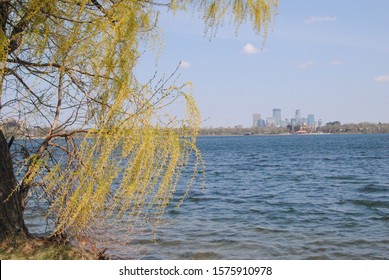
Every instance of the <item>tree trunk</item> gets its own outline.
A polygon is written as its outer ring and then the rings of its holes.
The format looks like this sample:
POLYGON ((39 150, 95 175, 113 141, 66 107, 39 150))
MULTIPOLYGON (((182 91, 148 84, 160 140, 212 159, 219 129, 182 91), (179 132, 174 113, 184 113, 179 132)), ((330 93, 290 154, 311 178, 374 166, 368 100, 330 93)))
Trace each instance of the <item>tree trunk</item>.
POLYGON ((2 131, 0 129, 0 240, 8 236, 27 234, 27 229, 24 223, 23 212, 18 197, 18 191, 15 189, 17 185, 17 181, 14 173, 12 160, 7 141, 2 131))

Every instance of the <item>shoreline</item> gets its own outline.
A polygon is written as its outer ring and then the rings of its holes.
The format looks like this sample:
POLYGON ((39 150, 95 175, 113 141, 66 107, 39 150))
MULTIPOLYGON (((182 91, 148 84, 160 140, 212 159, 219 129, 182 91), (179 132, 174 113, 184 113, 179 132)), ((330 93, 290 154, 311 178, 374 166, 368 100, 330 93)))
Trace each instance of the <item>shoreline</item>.
POLYGON ((271 136, 317 136, 326 135, 374 135, 389 134, 389 132, 385 132, 377 133, 379 132, 367 133, 346 133, 342 132, 344 133, 310 133, 302 134, 290 133, 291 134, 284 133, 273 133, 253 134, 248 135, 246 134, 211 134, 213 135, 207 134, 199 134, 198 137, 249 137, 253 137, 266 136, 264 137, 271 136))

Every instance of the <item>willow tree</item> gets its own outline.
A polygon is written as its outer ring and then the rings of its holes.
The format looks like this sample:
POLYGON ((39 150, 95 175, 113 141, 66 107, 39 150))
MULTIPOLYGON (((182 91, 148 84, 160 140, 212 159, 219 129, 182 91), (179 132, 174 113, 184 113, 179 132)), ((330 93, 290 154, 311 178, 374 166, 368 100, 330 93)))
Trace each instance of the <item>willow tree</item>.
POLYGON ((193 9, 203 17, 206 31, 213 36, 225 19, 231 20, 237 26, 249 20, 257 33, 266 32, 276 9, 277 0, 190 0, 163 2, 144 0, 0 0, 0 123, 4 132, 0 131, 0 179, 1 219, 0 236, 28 233, 22 215, 29 198, 45 202, 46 216, 53 221, 52 235, 78 237, 104 225, 104 221, 119 221, 129 229, 151 218, 158 218, 174 195, 177 181, 185 165, 191 160, 194 174, 200 159, 195 143, 200 117, 188 84, 177 85, 172 78, 162 79, 152 78, 146 83, 140 83, 135 74, 135 68, 141 55, 153 55, 148 50, 159 46, 158 14, 193 9), (178 99, 185 100, 186 116, 180 118, 169 116, 169 105, 178 99), (10 125, 10 120, 17 120, 15 125, 10 125), (38 133, 42 138, 32 137, 38 133))

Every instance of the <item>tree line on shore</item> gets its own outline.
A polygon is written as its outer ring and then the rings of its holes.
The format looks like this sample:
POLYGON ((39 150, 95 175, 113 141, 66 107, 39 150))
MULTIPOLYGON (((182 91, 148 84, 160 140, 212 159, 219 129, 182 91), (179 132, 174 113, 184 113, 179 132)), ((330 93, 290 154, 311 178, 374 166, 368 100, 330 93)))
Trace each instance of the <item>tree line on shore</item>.
MULTIPOLYGON (((358 123, 342 124, 339 122, 330 122, 325 125, 313 129, 303 128, 299 126, 291 127, 266 127, 262 128, 258 127, 252 128, 245 128, 240 126, 232 127, 215 127, 201 128, 199 131, 199 135, 203 136, 224 135, 262 135, 285 134, 293 134, 303 130, 308 133, 315 133, 352 134, 366 134, 385 133, 389 133, 389 123, 372 123, 366 122, 358 123)), ((0 123, 0 127, 5 135, 13 135, 17 138, 40 138, 46 135, 48 128, 34 127, 36 128, 26 128, 22 126, 17 122, 12 122, 7 124, 3 123, 0 123)))
MULTIPOLYGON (((366 122, 360 123, 342 124, 338 122, 330 122, 323 126, 316 128, 303 130, 309 133, 316 133, 351 134, 366 134, 385 133, 389 133, 389 123, 372 123, 366 122)), ((300 130, 299 127, 294 127, 291 129, 287 127, 266 127, 262 128, 258 127, 252 128, 246 128, 239 126, 235 127, 201 128, 199 135, 203 136, 224 135, 266 135, 289 134, 293 134, 300 130)))

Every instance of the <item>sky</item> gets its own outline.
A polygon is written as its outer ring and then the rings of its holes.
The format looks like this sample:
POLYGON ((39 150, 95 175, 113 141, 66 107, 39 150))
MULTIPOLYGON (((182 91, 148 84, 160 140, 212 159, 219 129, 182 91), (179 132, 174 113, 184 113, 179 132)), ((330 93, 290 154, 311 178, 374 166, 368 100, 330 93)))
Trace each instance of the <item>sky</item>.
POLYGON ((342 123, 377 122, 389 123, 389 1, 385 0, 354 1, 338 0, 279 0, 278 12, 264 42, 262 35, 256 35, 249 24, 243 24, 236 35, 234 26, 227 21, 212 38, 204 32, 204 24, 201 18, 192 12, 178 13, 175 17, 167 13, 162 13, 159 24, 163 32, 163 48, 156 66, 145 67, 140 73, 146 77, 152 75, 157 68, 159 73, 171 73, 181 61, 179 73, 179 81, 191 81, 193 85, 193 94, 200 109, 202 120, 201 127, 233 127, 237 125, 252 126, 252 115, 259 112, 264 120, 272 115, 273 108, 282 108, 282 119, 294 117, 296 109, 301 109, 302 118, 314 113, 316 121, 321 118, 323 122, 338 121, 342 123))

